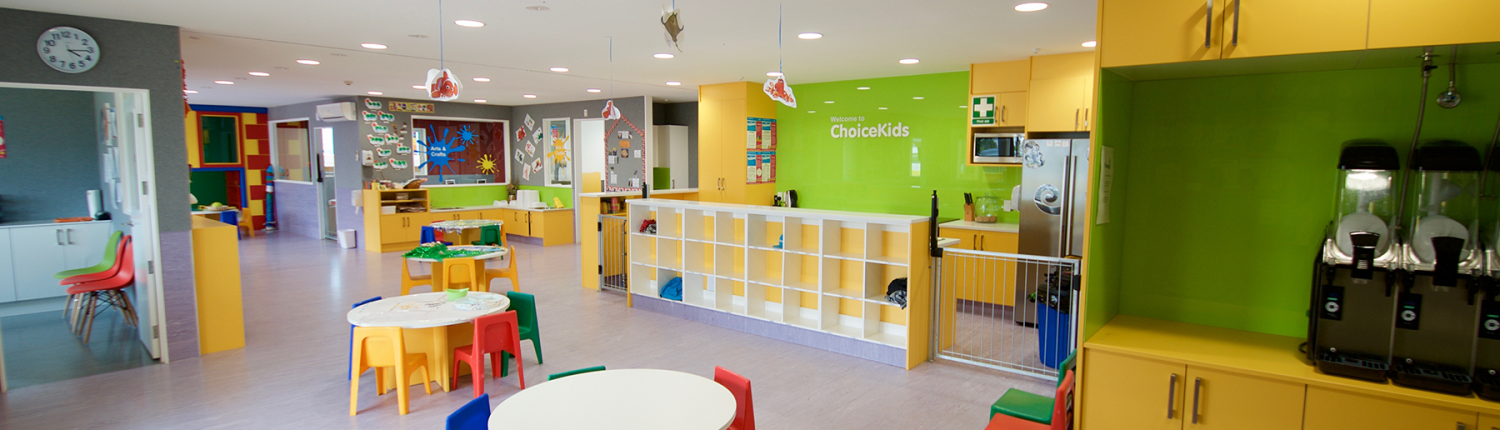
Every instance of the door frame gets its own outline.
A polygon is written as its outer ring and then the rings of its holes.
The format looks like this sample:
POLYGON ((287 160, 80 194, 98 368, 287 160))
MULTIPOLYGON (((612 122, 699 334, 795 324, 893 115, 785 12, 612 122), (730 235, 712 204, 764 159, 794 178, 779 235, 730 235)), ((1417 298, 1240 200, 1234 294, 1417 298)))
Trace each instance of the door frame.
MULTIPOLYGON (((582 163, 579 139, 579 132, 583 123, 587 121, 597 121, 601 123, 607 121, 602 118, 573 118, 570 140, 574 160, 572 169, 573 173, 572 195, 574 214, 574 238, 581 238, 581 232, 582 226, 586 221, 580 218, 581 213, 578 209, 582 198, 582 163)), ((606 172, 601 172, 601 180, 606 182, 607 166, 606 162, 606 172)), ((608 136, 605 137, 607 147, 608 136)), ((603 192, 603 184, 601 184, 601 192, 603 192)), ((608 156, 601 154, 600 156, 608 156)))

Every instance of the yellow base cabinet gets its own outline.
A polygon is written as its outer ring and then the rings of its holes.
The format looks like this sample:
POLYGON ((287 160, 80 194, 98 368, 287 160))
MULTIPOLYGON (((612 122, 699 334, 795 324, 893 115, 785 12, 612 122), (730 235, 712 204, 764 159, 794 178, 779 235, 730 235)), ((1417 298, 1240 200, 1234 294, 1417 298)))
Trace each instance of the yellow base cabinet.
POLYGON ((1330 430, 1470 430, 1475 428, 1479 416, 1476 412, 1442 408, 1405 402, 1393 399, 1348 393, 1315 386, 1307 389, 1304 429, 1330 430))
POLYGON ((1500 15, 1500 1, 1488 0, 1427 0, 1416 2, 1405 0, 1369 0, 1368 49, 1477 43, 1500 41, 1500 25, 1496 22, 1500 15))
POLYGON ((1096 351, 1086 351, 1083 362, 1085 366, 1082 390, 1083 409, 1081 416, 1082 427, 1091 430, 1169 430, 1181 430, 1183 426, 1187 369, 1185 365, 1096 351))
POLYGON ((1186 429, 1221 430, 1298 430, 1303 428, 1303 408, 1306 385, 1248 376, 1210 369, 1188 366, 1185 397, 1186 429))
POLYGON ((1477 428, 1480 430, 1500 430, 1500 416, 1485 414, 1480 414, 1478 418, 1478 424, 1477 428))

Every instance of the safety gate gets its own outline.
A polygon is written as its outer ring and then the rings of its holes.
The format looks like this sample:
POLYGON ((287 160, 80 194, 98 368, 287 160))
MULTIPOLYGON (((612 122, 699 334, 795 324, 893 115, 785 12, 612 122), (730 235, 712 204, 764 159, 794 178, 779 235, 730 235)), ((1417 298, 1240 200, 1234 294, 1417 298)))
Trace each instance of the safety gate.
POLYGON ((627 240, 629 231, 626 225, 626 218, 621 216, 599 215, 599 273, 599 284, 601 289, 622 292, 628 292, 628 254, 627 240))
POLYGON ((933 348, 939 358, 1054 380, 1058 372, 1057 367, 1075 349, 1077 334, 1077 297, 1079 260, 948 248, 934 262, 935 287, 933 348))

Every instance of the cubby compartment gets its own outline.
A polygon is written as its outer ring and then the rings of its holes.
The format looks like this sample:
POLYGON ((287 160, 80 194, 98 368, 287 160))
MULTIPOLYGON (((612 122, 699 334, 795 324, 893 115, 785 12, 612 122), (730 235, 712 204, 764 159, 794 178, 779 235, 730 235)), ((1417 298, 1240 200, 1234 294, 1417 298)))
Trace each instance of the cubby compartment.
POLYGON ((810 329, 819 329, 819 319, 818 308, 819 304, 818 295, 813 293, 805 293, 793 290, 785 290, 782 299, 782 322, 787 324, 810 329))
POLYGON ((895 346, 905 346, 907 335, 905 313, 899 306, 893 307, 875 303, 866 302, 863 306, 862 322, 863 326, 863 337, 868 340, 895 346))
POLYGON ((684 239, 700 241, 711 241, 713 237, 713 233, 712 228, 713 218, 711 214, 707 215, 701 210, 687 209, 683 211, 681 227, 684 239))
POLYGON ((627 230, 632 233, 640 233, 640 225, 646 220, 651 220, 656 219, 654 208, 650 206, 635 204, 631 204, 629 210, 629 215, 627 225, 627 230))
POLYGON ((824 220, 821 227, 822 244, 822 255, 835 258, 859 260, 864 258, 865 242, 864 223, 845 222, 830 220, 824 220))
POLYGON ((631 234, 629 254, 632 262, 652 265, 656 265, 657 257, 655 251, 656 245, 655 238, 648 235, 636 234, 631 234))
POLYGON ((853 338, 864 338, 863 309, 865 302, 855 299, 848 299, 835 296, 823 295, 820 301, 820 328, 825 331, 853 338))
POLYGON ((820 268, 818 256, 783 252, 782 275, 782 281, 781 285, 787 288, 813 293, 819 293, 819 280, 820 268))
POLYGON ((700 274, 688 273, 683 278, 682 301, 688 304, 701 307, 711 307, 712 277, 700 274))
POLYGON ((718 212, 715 216, 715 237, 714 242, 722 244, 731 244, 744 246, 745 242, 745 236, 742 228, 743 224, 743 220, 736 218, 735 214, 731 212, 718 212))
POLYGON ((782 226, 782 232, 784 236, 782 249, 787 252, 811 255, 817 255, 819 251, 819 221, 806 219, 798 217, 785 217, 782 226))
POLYGON ((890 302, 885 297, 892 281, 899 278, 907 278, 909 272, 907 266, 869 262, 865 262, 864 267, 863 279, 864 287, 864 297, 868 300, 874 301, 886 306, 900 306, 890 302))
POLYGON ((656 238, 656 265, 664 268, 676 270, 682 270, 683 266, 682 253, 682 241, 676 239, 661 237, 656 238))
POLYGON ((776 322, 782 322, 782 303, 785 293, 783 289, 772 286, 750 284, 746 286, 745 305, 745 315, 756 318, 776 322))
POLYGON ((871 296, 866 286, 865 277, 867 263, 856 260, 848 260, 833 258, 823 258, 821 268, 821 290, 823 294, 831 295, 844 298, 858 300, 865 300, 871 296))
MULTIPOLYGON (((670 208, 660 207, 655 209, 655 214, 657 223, 656 236, 663 237, 680 238, 682 234, 680 226, 680 214, 676 208, 670 208)), ((638 229, 639 225, 634 226, 638 229)))
MULTIPOLYGON (((745 286, 743 282, 730 279, 715 277, 713 280, 713 302, 712 307, 718 310, 726 312, 733 312, 735 307, 734 302, 735 296, 734 292, 744 290, 745 286)), ((743 309, 736 313, 744 314, 743 309)))
POLYGON ((783 268, 782 253, 778 251, 751 248, 748 252, 747 278, 748 282, 770 285, 782 285, 783 268))
POLYGON ((715 245, 715 250, 714 254, 715 262, 714 266, 716 275, 736 279, 745 279, 744 255, 745 249, 740 247, 729 245, 715 245))
POLYGON ((628 279, 630 292, 655 297, 659 297, 659 289, 661 285, 666 280, 660 280, 660 274, 657 268, 642 264, 632 264, 629 269, 629 274, 628 279))
POLYGON ((746 229, 747 245, 752 248, 775 249, 780 249, 781 239, 784 224, 765 215, 751 214, 746 217, 745 224, 746 229))
POLYGON ((709 243, 685 240, 683 244, 683 270, 690 272, 708 275, 714 274, 714 257, 715 246, 709 243))
POLYGON ((866 260, 888 264, 909 265, 908 255, 911 251, 909 240, 910 225, 898 225, 868 224, 865 230, 865 243, 864 254, 866 260))

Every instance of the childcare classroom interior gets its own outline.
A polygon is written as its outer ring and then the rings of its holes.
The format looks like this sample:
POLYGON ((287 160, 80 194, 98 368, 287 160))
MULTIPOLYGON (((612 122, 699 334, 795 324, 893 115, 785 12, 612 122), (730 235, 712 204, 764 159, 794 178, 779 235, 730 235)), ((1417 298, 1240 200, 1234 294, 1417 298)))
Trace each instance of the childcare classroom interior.
POLYGON ((1010 0, 740 2, 553 0, 192 1, 0 0, 0 429, 490 429, 754 430, 760 429, 1187 430, 1500 430, 1500 2, 1489 0, 1010 0))

